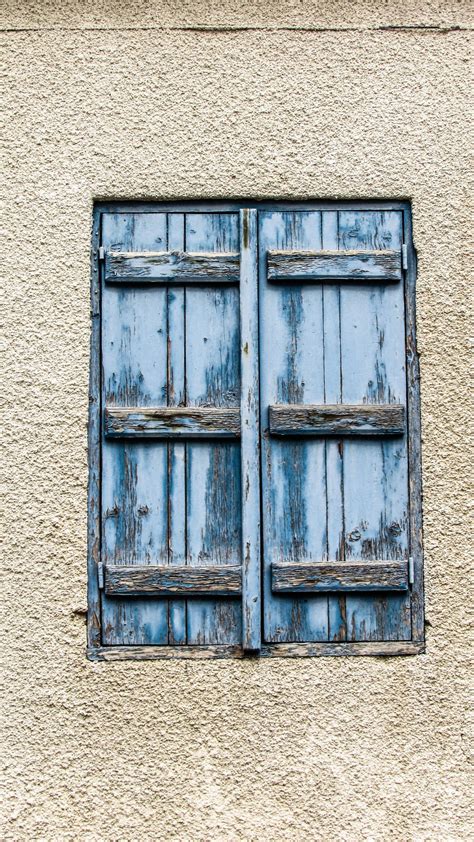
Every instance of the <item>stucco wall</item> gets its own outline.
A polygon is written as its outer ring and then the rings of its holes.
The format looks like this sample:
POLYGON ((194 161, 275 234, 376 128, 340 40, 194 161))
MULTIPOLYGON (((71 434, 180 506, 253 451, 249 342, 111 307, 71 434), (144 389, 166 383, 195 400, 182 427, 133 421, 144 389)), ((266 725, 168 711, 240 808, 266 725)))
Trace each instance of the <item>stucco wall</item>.
POLYGON ((8 785, 2 838, 18 840, 286 840, 456 840, 470 837, 467 775, 467 665, 468 467, 465 438, 470 418, 467 393, 468 262, 468 0, 392 2, 201 2, 180 4, 48 2, 6 2, 4 19, 7 66, 7 197, 3 225, 7 240, 2 271, 6 278, 4 344, 7 374, 1 429, 8 456, 2 509, 4 552, 2 593, 8 598, 3 644, 9 710, 4 717, 8 785), (421 657, 249 661, 91 663, 85 658, 87 425, 89 346, 89 254, 93 198, 248 197, 326 198, 411 198, 418 259, 418 334, 421 353, 427 650, 421 657))

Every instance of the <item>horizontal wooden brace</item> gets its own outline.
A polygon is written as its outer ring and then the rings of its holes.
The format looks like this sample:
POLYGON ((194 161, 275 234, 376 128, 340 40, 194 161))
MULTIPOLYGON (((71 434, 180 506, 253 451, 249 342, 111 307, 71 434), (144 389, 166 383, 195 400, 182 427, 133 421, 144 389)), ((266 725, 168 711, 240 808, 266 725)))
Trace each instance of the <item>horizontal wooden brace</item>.
POLYGON ((408 589, 408 566, 406 560, 396 561, 327 562, 272 563, 272 591, 277 592, 305 592, 309 593, 323 591, 403 591, 408 589))
POLYGON ((203 566, 141 565, 115 566, 107 565, 105 569, 105 593, 110 596, 128 595, 185 596, 240 596, 242 588, 242 570, 240 565, 223 565, 203 566))
POLYGON ((105 432, 108 437, 186 439, 216 438, 235 439, 240 436, 240 407, 221 408, 223 407, 107 407, 105 411, 105 432))
POLYGON ((352 436, 385 436, 402 435, 405 431, 405 406, 397 404, 350 405, 346 404, 332 405, 318 405, 287 404, 283 405, 270 405, 269 410, 269 432, 274 435, 285 436, 319 436, 323 435, 352 436))
POLYGON ((240 258, 238 253, 219 253, 167 251, 169 252, 110 252, 105 254, 105 281, 111 283, 148 283, 168 285, 173 284, 202 283, 234 284, 239 282, 239 268, 240 258))
POLYGON ((375 251, 357 250, 292 251, 268 250, 267 255, 268 281, 326 282, 335 281, 349 282, 366 281, 380 281, 393 282, 400 281, 402 277, 402 268, 401 251, 393 250, 381 250, 375 251))
MULTIPOLYGON (((252 653, 252 659, 261 658, 300 658, 334 656, 342 657, 355 656, 371 657, 411 656, 425 652, 425 647, 423 641, 394 641, 344 642, 321 641, 310 643, 280 643, 263 645, 257 654, 252 653)), ((243 659, 247 654, 241 646, 223 645, 142 645, 90 647, 87 651, 88 658, 92 661, 105 661, 183 659, 202 660, 232 658, 243 659)))

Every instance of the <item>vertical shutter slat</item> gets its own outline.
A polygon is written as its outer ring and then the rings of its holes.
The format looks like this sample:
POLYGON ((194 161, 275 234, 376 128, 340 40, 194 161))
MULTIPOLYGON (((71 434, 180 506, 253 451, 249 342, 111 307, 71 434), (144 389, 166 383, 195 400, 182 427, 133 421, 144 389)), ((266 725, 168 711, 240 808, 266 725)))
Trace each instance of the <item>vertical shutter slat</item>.
POLYGON ((312 211, 281 211, 277 209, 259 212, 259 218, 260 372, 262 472, 263 563, 264 639, 268 644, 327 639, 327 595, 319 593, 302 596, 295 594, 273 594, 271 588, 271 563, 278 561, 299 562, 309 558, 323 559, 326 555, 325 443, 322 439, 293 437, 288 439, 269 435, 269 405, 276 404, 322 403, 324 399, 324 371, 321 347, 324 327, 322 285, 317 286, 268 282, 267 276, 267 250, 272 249, 317 249, 321 247, 321 213, 312 211))
MULTIPOLYGON (((240 444, 238 440, 191 441, 186 444, 186 480, 187 564, 192 566, 233 564, 241 560, 241 513, 240 444)), ((186 331, 185 350, 186 372, 186 405, 238 409, 240 402, 239 295, 238 284, 219 287, 202 284, 186 286, 186 331)), ((241 644, 241 600, 209 596, 187 600, 187 643, 193 645, 241 644)), ((238 214, 212 213, 186 213, 185 232, 185 249, 190 252, 235 253, 239 249, 238 214)))
POLYGON ((242 643, 245 650, 259 650, 261 645, 260 564, 260 490, 259 467, 259 388, 258 343, 258 288, 257 265, 257 210, 241 210, 240 217, 241 256, 240 291, 241 340, 241 454, 242 474, 241 478, 242 496, 242 598, 243 616, 242 643))
MULTIPOLYGON (((168 563, 172 566, 186 564, 186 512, 185 507, 186 485, 186 443, 177 442, 168 442, 168 563)), ((167 368, 167 402, 169 408, 180 406, 185 402, 185 324, 186 290, 181 287, 167 290, 167 341, 168 345, 167 368)), ((185 599, 170 599, 168 606, 168 631, 170 644, 181 645, 187 643, 186 622, 186 604, 185 599)), ((185 217, 183 213, 168 214, 168 228, 167 249, 181 251, 184 247, 184 237, 185 217)))
MULTIPOLYGON (((166 442, 114 441, 104 436, 102 444, 102 560, 105 565, 116 564, 165 563, 168 557, 167 536, 167 446, 166 442)), ((115 286, 102 283, 102 333, 103 389, 102 406, 165 406, 167 377, 166 288, 115 286)), ((110 597, 102 595, 102 626, 103 642, 108 645, 163 645, 168 643, 168 608, 166 600, 150 600, 143 598, 110 597)), ((166 213, 106 213, 101 224, 104 249, 129 250, 166 249, 166 213)))
MULTIPOLYGON (((395 562, 408 556, 407 514, 408 510, 407 457, 407 435, 397 439, 366 440, 346 439, 344 443, 343 471, 344 479, 344 550, 346 562, 367 561, 375 558, 395 562)), ((404 293, 402 284, 371 284, 358 286, 341 285, 341 362, 343 403, 387 403, 406 400, 404 313, 404 293)), ((353 641, 409 639, 411 635, 410 600, 409 591, 397 593, 346 594, 346 618, 348 639, 353 641)), ((399 211, 378 211, 339 210, 339 248, 371 250, 389 247, 402 251, 402 217, 399 211)))
MULTIPOLYGON (((333 438, 325 441, 325 475, 327 542, 327 559, 344 560, 343 499, 343 461, 344 443, 342 439, 333 438)), ((337 404, 342 402, 341 352, 340 333, 340 286, 336 284, 325 284, 322 290, 324 319, 323 336, 324 358, 324 396, 327 403, 337 404)), ((328 635, 330 641, 345 641, 347 637, 346 616, 346 599, 344 593, 328 594, 328 635)), ((321 245, 323 249, 338 249, 338 211, 324 211, 322 215, 322 241, 321 245)))

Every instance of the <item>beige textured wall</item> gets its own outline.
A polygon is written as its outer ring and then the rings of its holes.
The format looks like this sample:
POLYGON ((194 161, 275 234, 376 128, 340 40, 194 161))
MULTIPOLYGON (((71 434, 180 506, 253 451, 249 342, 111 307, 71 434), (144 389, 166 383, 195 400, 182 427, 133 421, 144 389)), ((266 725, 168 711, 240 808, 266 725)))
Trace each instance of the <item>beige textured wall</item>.
POLYGON ((6 317, 3 338, 7 375, 1 430, 7 453, 2 532, 4 550, 2 594, 8 597, 3 645, 8 703, 4 722, 8 784, 2 837, 9 840, 348 840, 463 840, 469 838, 467 692, 468 461, 465 438, 470 418, 467 391, 469 278, 468 237, 469 0, 314 2, 173 2, 11 2, 5 3, 7 196, 3 220, 6 317), (89 347, 89 254, 93 198, 248 197, 409 198, 413 200, 415 236, 419 259, 418 324, 422 377, 427 639, 427 655, 403 659, 338 659, 196 662, 89 663, 85 654, 86 552, 86 441, 89 347))

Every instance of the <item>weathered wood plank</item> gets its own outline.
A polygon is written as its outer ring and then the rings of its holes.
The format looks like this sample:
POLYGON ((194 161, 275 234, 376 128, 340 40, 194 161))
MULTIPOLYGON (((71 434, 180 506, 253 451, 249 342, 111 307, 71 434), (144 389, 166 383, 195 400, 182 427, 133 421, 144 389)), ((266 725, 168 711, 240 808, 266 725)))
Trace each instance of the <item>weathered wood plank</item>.
POLYGON ((199 567, 167 565, 107 565, 105 569, 105 593, 110 596, 119 595, 142 595, 146 594, 164 596, 181 595, 191 596, 195 595, 238 596, 242 593, 242 569, 240 565, 208 565, 199 567))
MULTIPOLYGON (((344 443, 342 438, 330 437, 324 441, 325 455, 325 481, 326 503, 327 541, 326 560, 333 559, 340 561, 344 559, 343 463, 344 443)), ((324 402, 328 404, 337 404, 342 403, 340 320, 341 288, 339 283, 324 284, 322 289, 324 342, 323 354, 324 360, 324 402)), ((328 635, 330 641, 346 641, 346 597, 342 591, 334 594, 328 593, 328 635)), ((321 247, 326 250, 337 249, 339 244, 337 211, 322 211, 322 240, 321 247)))
MULTIPOLYGON (((192 566, 230 564, 241 561, 241 472, 240 443, 236 440, 195 441, 187 442, 186 484, 187 564, 192 566)), ((240 330, 238 286, 215 287, 191 285, 186 288, 186 401, 188 406, 212 406, 240 410, 240 330)), ((197 645, 242 644, 242 606, 240 600, 204 597, 187 600, 187 643, 197 645)), ((187 249, 193 252, 239 252, 239 214, 195 213, 186 215, 185 240, 187 249)))
POLYGON ((366 562, 337 562, 277 563, 272 564, 272 591, 277 592, 300 592, 311 593, 317 591, 385 591, 408 590, 408 573, 406 561, 368 561, 366 562))
MULTIPOLYGON (((168 440, 168 563, 172 565, 185 565, 186 559, 186 441, 168 440)), ((167 329, 168 359, 167 357, 168 377, 167 399, 169 407, 184 406, 186 397, 185 373, 186 369, 185 348, 185 330, 186 288, 176 286, 167 289, 167 306, 168 310, 167 329)), ((169 644, 182 645, 186 644, 186 599, 170 599, 168 605, 169 644)), ((169 251, 183 251, 185 239, 185 220, 184 213, 169 213, 168 218, 168 238, 167 247, 169 251)))
MULTIPOLYGON (((344 552, 346 561, 369 561, 374 558, 395 561, 405 559, 409 556, 408 524, 407 438, 403 437, 375 439, 348 437, 344 443, 344 511, 345 521, 344 552)), ((373 284, 360 285, 341 285, 342 401, 350 404, 406 402, 406 381, 404 295, 403 284, 373 284)), ((347 593, 346 598, 347 637, 354 641, 411 639, 410 598, 409 590, 390 593, 347 593)), ((402 237, 401 214, 397 212, 372 212, 341 210, 339 215, 340 248, 369 250, 391 248, 401 251, 402 237)))
MULTIPOLYGON (((167 445, 165 441, 117 440, 104 436, 102 443, 102 561, 106 564, 126 564, 166 563, 168 559, 167 445)), ((102 359, 103 383, 102 406, 129 407, 166 405, 167 375, 167 293, 165 288, 142 288, 102 284, 102 359)), ((102 593, 102 642, 109 645, 168 644, 168 600, 109 598, 102 593)), ((166 248, 167 227, 165 213, 138 214, 105 214, 102 221, 102 243, 107 250, 138 251, 150 249, 166 248)))
MULTIPOLYGON (((252 201, 252 205, 259 210, 278 211, 333 211, 335 207, 355 208, 359 211, 373 210, 378 211, 409 210, 409 202, 402 200, 378 201, 360 200, 351 202, 347 200, 336 203, 330 199, 317 201, 299 200, 288 201, 262 200, 252 201)), ((159 207, 162 212, 178 212, 191 214, 200 213, 238 213, 242 205, 242 201, 236 201, 196 200, 198 201, 159 202, 159 207)), ((127 213, 157 213, 157 201, 114 201, 98 201, 95 206, 102 212, 127 213)))
POLYGON ((402 277, 401 258, 401 251, 386 249, 373 251, 357 250, 343 250, 300 251, 296 250, 268 250, 267 255, 267 264, 268 280, 273 282, 286 281, 308 282, 349 281, 400 281, 402 277))
POLYGON ((259 213, 260 350, 263 546, 264 640, 277 643, 328 639, 328 600, 325 594, 304 595, 275 595, 271 588, 271 560, 300 562, 308 558, 323 560, 327 554, 326 524, 325 441, 316 439, 286 439, 268 436, 268 405, 276 404, 324 403, 324 370, 322 349, 323 327, 322 286, 271 284, 267 278, 267 249, 304 249, 321 247, 321 219, 319 213, 303 211, 285 212, 275 211, 259 213))
POLYGON ((106 252, 105 261, 105 278, 107 283, 172 284, 206 283, 233 284, 239 282, 239 253, 229 253, 169 251, 165 252, 113 252, 106 252))
POLYGON ((169 646, 125 646, 89 648, 87 652, 89 660, 113 662, 129 660, 137 661, 150 660, 172 660, 177 659, 204 660, 233 658, 242 659, 245 653, 240 645, 221 645, 191 645, 169 646))
POLYGON ((269 410, 269 430, 271 434, 283 436, 296 435, 379 436, 403 435, 405 431, 405 406, 398 404, 349 405, 345 404, 329 405, 270 405, 269 410))
MULTIPOLYGON (((424 652, 424 644, 420 642, 404 641, 360 642, 324 642, 282 643, 263 645, 257 655, 257 659, 270 657, 279 658, 329 657, 333 656, 342 657, 353 656, 386 657, 413 656, 424 652)), ((246 654, 241 646, 229 645, 209 645, 195 646, 130 646, 89 648, 87 654, 91 661, 152 660, 177 659, 205 660, 229 658, 244 659, 246 654)))
POLYGON ((241 268, 240 285, 240 332, 241 354, 241 444, 242 532, 242 562, 243 568, 242 591, 242 645, 245 650, 257 651, 261 644, 260 523, 259 405, 258 307, 257 223, 257 210, 242 210, 240 216, 241 268))
POLYGON ((190 439, 217 438, 234 439, 240 437, 240 413, 239 408, 207 407, 107 407, 105 411, 105 428, 107 437, 124 438, 183 438, 190 439))
POLYGON ((416 338, 416 255, 413 245, 413 239, 411 210, 408 208, 403 211, 405 240, 407 244, 406 301, 406 316, 405 320, 407 361, 408 405, 408 425, 409 495, 410 551, 413 560, 414 578, 411 591, 412 640, 423 645, 425 635, 424 620, 423 544, 422 498, 421 429, 420 396, 420 369, 416 338))

